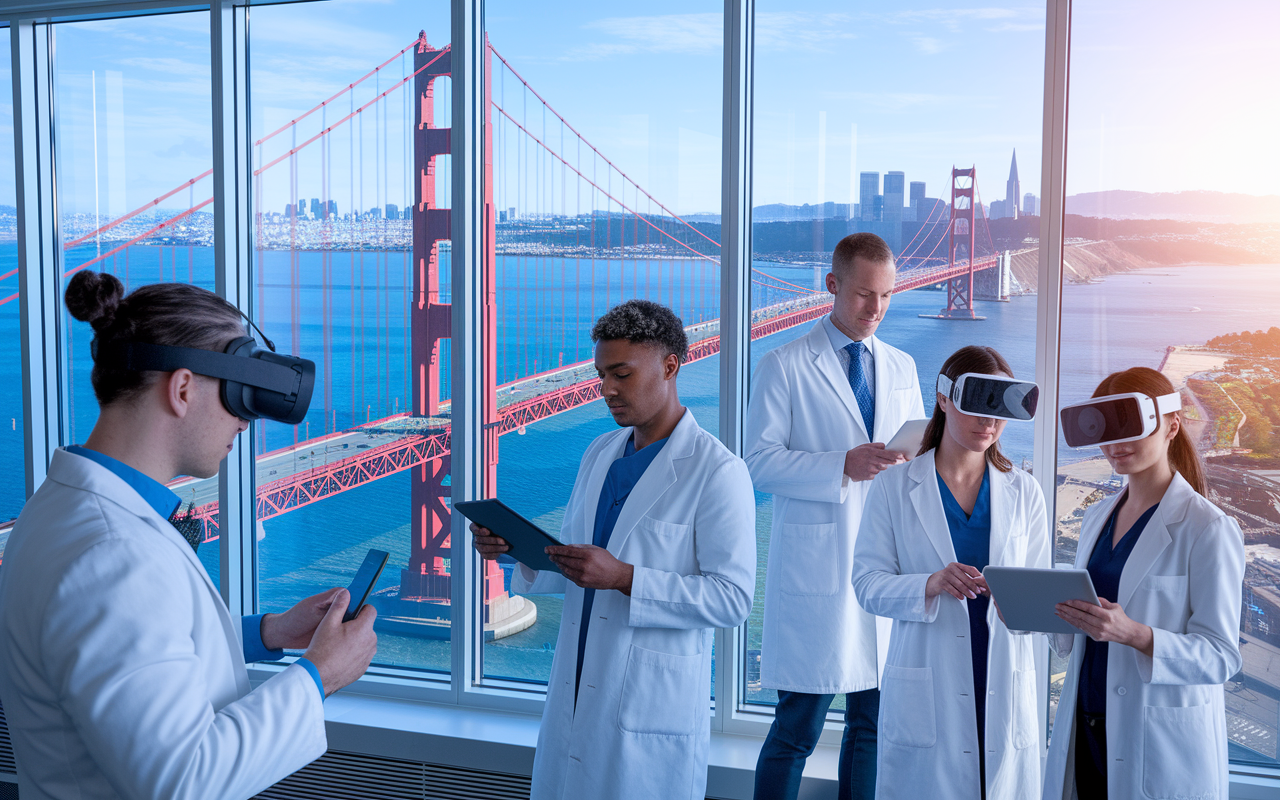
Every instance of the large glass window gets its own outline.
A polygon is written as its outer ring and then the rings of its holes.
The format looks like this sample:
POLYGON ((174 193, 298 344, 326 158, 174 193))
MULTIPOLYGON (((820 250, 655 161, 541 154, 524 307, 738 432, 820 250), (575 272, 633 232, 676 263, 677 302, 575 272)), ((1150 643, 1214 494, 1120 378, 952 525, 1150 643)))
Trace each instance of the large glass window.
MULTIPOLYGON (((961 346, 980 343, 1000 350, 1020 378, 1034 376, 1038 216, 1044 45, 1044 8, 1017 7, 946 11, 918 3, 900 3, 877 13, 853 11, 847 3, 807 2, 800 5, 759 0, 756 23, 751 366, 772 349, 805 336, 832 305, 824 284, 836 243, 851 233, 866 231, 882 236, 897 258, 896 292, 875 336, 915 358, 926 416, 933 411, 935 377, 946 358, 961 346), (994 78, 977 84, 947 78, 976 52, 999 54, 994 78), (955 228, 954 250, 947 234, 955 228)), ((744 647, 745 700, 773 705, 777 693, 760 685, 760 656, 774 498, 757 492, 758 587, 744 647)), ((1030 424, 1008 424, 1001 445, 1015 465, 1030 469, 1033 433, 1030 424)))
MULTIPOLYGON (((635 15, 589 3, 559 4, 554 15, 537 6, 503 1, 487 4, 493 173, 491 196, 497 235, 494 261, 496 336, 486 357, 496 363, 496 401, 497 451, 486 454, 490 469, 486 490, 553 533, 559 531, 582 453, 595 437, 617 428, 598 397, 590 331, 595 320, 615 304, 635 297, 670 305, 686 326, 693 355, 678 377, 681 399, 704 429, 718 433, 719 212, 723 26, 720 2, 652 3, 635 15)), ((511 564, 502 564, 486 578, 484 676, 538 684, 547 682, 561 618, 562 595, 510 596, 511 564)))
MULTIPOLYGON (((1268 2, 1235 0, 1207 17, 1194 4, 1077 2, 1073 5, 1064 272, 1062 298, 1061 402, 1087 398, 1105 375, 1137 365, 1160 369, 1183 394, 1188 424, 1206 461, 1211 500, 1238 521, 1244 533, 1247 561, 1240 635, 1243 670, 1226 683, 1229 747, 1232 760, 1276 767, 1280 721, 1280 686, 1270 666, 1280 654, 1280 426, 1280 224, 1280 158, 1273 145, 1273 132, 1280 123, 1280 58, 1274 45, 1280 9, 1268 2), (1140 93, 1115 92, 1117 78, 1143 87, 1140 93)), ((1118 491, 1123 485, 1097 450, 1072 450, 1058 444, 1056 561, 1073 563, 1084 509, 1118 491)), ((1052 711, 1061 690, 1063 663, 1053 665, 1052 711)))
POLYGON ((9 529, 25 501, 25 472, 19 465, 25 464, 19 319, 15 165, 14 154, 10 31, 0 26, 0 461, 12 467, 0 473, 0 560, 2 560, 9 529), (3 426, 3 418, 9 418, 9 428, 3 426))
POLYGON ((312 359, 318 365, 315 392, 307 418, 297 426, 260 422, 255 433, 260 611, 282 611, 304 596, 347 583, 370 547, 392 554, 371 600, 379 611, 377 664, 448 673, 450 666, 450 260, 449 231, 450 23, 448 2, 401 1, 375 5, 357 2, 310 3, 255 7, 250 12, 254 318, 281 349, 312 359))
MULTIPOLYGON (((63 285, 78 270, 89 269, 115 274, 129 292, 146 283, 176 281, 214 289, 212 237, 213 208, 209 13, 186 13, 55 25, 56 124, 59 208, 63 253, 63 285)), ((67 444, 86 441, 99 414, 90 381, 92 328, 76 320, 62 310, 63 436, 67 444)), ((219 579, 219 548, 215 542, 218 479, 179 479, 170 487, 206 521, 206 536, 198 554, 216 584, 219 579)))

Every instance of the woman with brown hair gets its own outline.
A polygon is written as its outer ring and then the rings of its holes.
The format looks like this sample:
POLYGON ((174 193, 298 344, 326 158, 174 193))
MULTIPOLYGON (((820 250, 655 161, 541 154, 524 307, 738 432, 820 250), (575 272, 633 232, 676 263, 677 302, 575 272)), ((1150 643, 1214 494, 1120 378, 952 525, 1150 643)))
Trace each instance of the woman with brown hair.
POLYGON ((855 545, 853 584, 858 600, 868 612, 894 620, 881 686, 876 798, 946 797, 958 800, 1019 800, 1039 793, 1041 746, 1032 637, 1009 632, 992 603, 981 570, 988 565, 1048 568, 1051 542, 1042 490, 1028 474, 1014 467, 1000 451, 999 439, 1008 419, 1030 420, 1038 393, 1034 383, 1017 381, 1005 359, 993 348, 972 346, 959 349, 943 364, 934 411, 917 458, 885 471, 873 484, 855 545))
POLYGON ((1097 443, 1115 472, 1128 478, 1124 491, 1091 507, 1083 518, 1075 566, 1089 571, 1101 605, 1073 601, 1057 606, 1059 616, 1084 633, 1051 637, 1055 651, 1070 658, 1055 720, 1046 769, 1044 798, 1228 798, 1228 775, 1224 683, 1242 667, 1238 643, 1244 561, 1243 540, 1238 524, 1208 500, 1204 470, 1181 416, 1181 399, 1168 379, 1156 370, 1139 367, 1108 375, 1095 390, 1092 400, 1062 409, 1068 444, 1097 443))

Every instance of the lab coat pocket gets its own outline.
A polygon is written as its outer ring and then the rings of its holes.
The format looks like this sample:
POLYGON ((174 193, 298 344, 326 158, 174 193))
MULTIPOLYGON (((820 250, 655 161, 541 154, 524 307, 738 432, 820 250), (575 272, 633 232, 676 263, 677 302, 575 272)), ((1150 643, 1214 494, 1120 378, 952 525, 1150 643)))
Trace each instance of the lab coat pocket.
POLYGON ((1038 742, 1036 704, 1037 700, 1036 683, 1036 673, 1034 669, 1014 670, 1012 674, 1013 678, 1011 711, 1013 716, 1012 735, 1014 748, 1020 750, 1038 742))
POLYGON ((937 737, 937 728, 932 668, 907 668, 890 665, 885 665, 882 678, 880 724, 885 740, 890 743, 907 747, 928 748, 935 746, 937 737))
POLYGON ((1176 632, 1183 632, 1189 615, 1189 590, 1188 575, 1148 575, 1140 586, 1150 595, 1147 601, 1148 612, 1141 621, 1147 624, 1176 632))
POLYGON ((673 736, 692 736, 696 731, 699 712, 707 715, 706 704, 697 700, 709 695, 709 686, 700 691, 703 654, 677 655, 649 650, 631 645, 619 704, 619 728, 632 733, 673 736))
POLYGON ((1209 704, 1189 707, 1144 707, 1143 791, 1146 796, 1158 800, 1217 798, 1220 781, 1219 770, 1223 765, 1217 764, 1213 712, 1209 704))
POLYGON ((836 523, 820 524, 800 524, 784 523, 779 526, 776 556, 781 580, 780 591, 786 594, 804 596, 835 596, 849 580, 848 570, 841 581, 839 536, 836 523))

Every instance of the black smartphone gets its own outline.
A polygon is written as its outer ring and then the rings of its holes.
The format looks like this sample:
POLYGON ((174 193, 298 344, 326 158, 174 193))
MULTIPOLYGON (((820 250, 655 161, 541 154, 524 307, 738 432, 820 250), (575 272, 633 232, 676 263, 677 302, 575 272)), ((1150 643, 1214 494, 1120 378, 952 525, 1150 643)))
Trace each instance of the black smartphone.
POLYGON ((389 558, 389 552, 374 549, 370 549, 348 588, 350 599, 348 609, 343 618, 343 623, 354 619, 366 602, 389 558))

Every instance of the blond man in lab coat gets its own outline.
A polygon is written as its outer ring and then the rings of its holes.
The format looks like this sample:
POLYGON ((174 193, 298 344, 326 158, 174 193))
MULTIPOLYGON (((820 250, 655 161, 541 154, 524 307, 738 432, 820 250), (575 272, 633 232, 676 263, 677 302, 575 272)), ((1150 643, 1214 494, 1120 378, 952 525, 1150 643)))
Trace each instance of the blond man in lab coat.
POLYGON ((839 768, 840 798, 870 798, 875 789, 878 670, 887 642, 888 620, 878 621, 859 606, 851 585, 853 550, 867 494, 876 475, 902 460, 884 445, 905 421, 925 416, 914 359, 874 336, 889 307, 895 279, 893 255, 884 241, 872 233, 851 234, 837 245, 826 286, 835 297, 832 310, 803 337, 766 353, 756 368, 746 425, 746 459, 756 490, 775 495, 767 573, 760 683, 780 693, 776 714, 756 766, 756 799, 796 798, 804 763, 817 743, 829 707, 837 693, 846 695, 846 723, 839 768))

